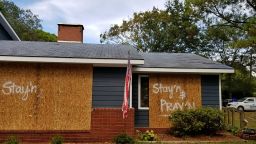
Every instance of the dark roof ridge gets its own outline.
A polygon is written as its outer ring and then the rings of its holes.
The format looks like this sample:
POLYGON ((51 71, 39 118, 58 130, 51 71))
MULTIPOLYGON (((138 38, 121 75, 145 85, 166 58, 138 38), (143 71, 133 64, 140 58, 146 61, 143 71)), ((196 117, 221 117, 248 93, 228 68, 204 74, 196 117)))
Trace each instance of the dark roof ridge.
MULTIPOLYGON (((40 41, 20 41, 18 42, 25 43, 44 43, 57 44, 61 44, 66 45, 64 44, 71 45, 88 45, 103 46, 105 45, 110 46, 126 46, 131 48, 135 48, 131 45, 123 44, 113 44, 105 43, 107 44, 103 43, 105 44, 97 43, 82 43, 66 42, 56 42, 40 41)), ((13 42, 15 43, 15 41, 9 40, 0 40, 2 41, 13 42)))

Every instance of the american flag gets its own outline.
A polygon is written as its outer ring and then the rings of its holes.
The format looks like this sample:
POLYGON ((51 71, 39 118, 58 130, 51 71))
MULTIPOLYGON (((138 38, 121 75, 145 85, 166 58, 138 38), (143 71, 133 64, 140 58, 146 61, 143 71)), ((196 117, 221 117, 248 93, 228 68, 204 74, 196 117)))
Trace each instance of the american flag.
POLYGON ((129 105, 128 103, 130 91, 130 85, 132 77, 132 67, 130 63, 130 52, 128 52, 128 62, 126 74, 125 79, 124 95, 123 103, 122 105, 123 119, 127 118, 128 117, 128 113, 129 105))

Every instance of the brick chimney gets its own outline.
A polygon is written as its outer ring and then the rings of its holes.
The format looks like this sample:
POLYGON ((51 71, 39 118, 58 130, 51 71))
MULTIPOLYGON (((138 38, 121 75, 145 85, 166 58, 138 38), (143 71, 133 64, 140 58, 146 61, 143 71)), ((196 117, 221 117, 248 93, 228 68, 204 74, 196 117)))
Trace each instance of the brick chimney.
POLYGON ((58 42, 70 42, 79 43, 83 43, 83 32, 84 28, 83 25, 79 24, 58 24, 58 42))

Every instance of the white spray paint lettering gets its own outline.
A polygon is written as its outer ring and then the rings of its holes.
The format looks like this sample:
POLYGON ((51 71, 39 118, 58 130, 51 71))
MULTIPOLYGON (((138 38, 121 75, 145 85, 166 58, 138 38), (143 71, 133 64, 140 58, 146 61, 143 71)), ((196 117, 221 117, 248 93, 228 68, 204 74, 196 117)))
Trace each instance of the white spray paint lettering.
POLYGON ((28 100, 29 94, 32 94, 37 92, 37 86, 32 84, 32 82, 30 82, 26 85, 19 85, 12 81, 5 81, 7 82, 3 83, 2 88, 2 92, 4 95, 19 94, 21 95, 21 99, 24 101, 28 100))
POLYGON ((168 112, 178 110, 183 110, 185 108, 190 109, 194 109, 195 107, 196 109, 195 104, 194 102, 190 103, 191 102, 187 102, 177 103, 179 102, 171 103, 169 102, 164 99, 162 99, 160 100, 161 106, 161 112, 168 112))
POLYGON ((169 98, 172 99, 174 95, 174 93, 178 93, 179 91, 179 98, 183 100, 184 99, 186 98, 186 94, 184 90, 180 87, 182 86, 176 85, 164 86, 163 84, 155 83, 153 86, 153 93, 157 94, 158 93, 169 93, 169 98))
MULTIPOLYGON (((178 110, 188 109, 192 109, 196 108, 195 103, 196 102, 192 102, 184 101, 187 95, 185 91, 180 87, 182 86, 176 85, 167 85, 169 86, 164 85, 161 83, 157 83, 153 84, 153 93, 157 94, 160 93, 168 93, 169 100, 173 98, 175 93, 177 93, 179 98, 185 102, 178 103, 180 102, 168 102, 168 100, 161 98, 160 101, 160 108, 161 112, 167 112, 174 111, 180 109, 178 110)), ((164 114, 163 116, 165 116, 164 114)))

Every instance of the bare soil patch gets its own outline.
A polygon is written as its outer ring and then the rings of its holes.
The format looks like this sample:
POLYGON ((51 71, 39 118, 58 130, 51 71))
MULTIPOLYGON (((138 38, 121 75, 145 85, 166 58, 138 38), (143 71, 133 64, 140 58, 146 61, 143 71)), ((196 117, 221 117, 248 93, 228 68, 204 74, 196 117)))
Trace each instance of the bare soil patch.
POLYGON ((158 136, 161 142, 162 141, 193 141, 197 142, 196 141, 200 142, 201 141, 218 142, 231 142, 238 141, 242 141, 244 140, 227 132, 219 132, 218 134, 210 136, 206 135, 194 136, 176 137, 172 135, 168 134, 159 134, 158 136))

